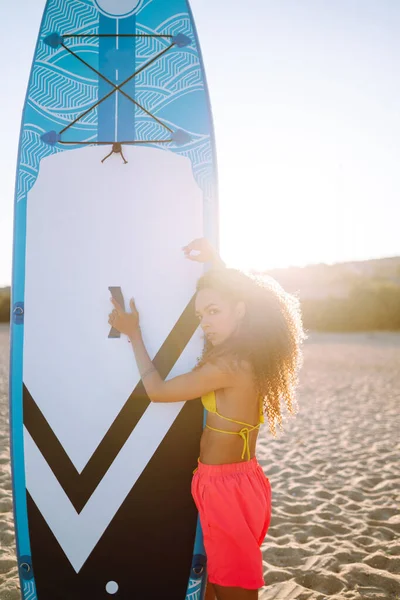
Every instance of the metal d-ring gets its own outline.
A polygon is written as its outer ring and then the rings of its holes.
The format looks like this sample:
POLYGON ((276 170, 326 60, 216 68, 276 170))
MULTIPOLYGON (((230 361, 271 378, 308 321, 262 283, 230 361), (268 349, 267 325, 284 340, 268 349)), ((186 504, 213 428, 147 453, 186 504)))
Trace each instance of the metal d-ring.
POLYGON ((28 563, 24 562, 20 564, 20 567, 24 569, 27 573, 29 573, 31 569, 31 567, 28 563))
POLYGON ((202 565, 198 565, 200 566, 194 566, 193 568, 193 572, 198 576, 202 575, 202 574, 204 571, 204 566, 202 565))

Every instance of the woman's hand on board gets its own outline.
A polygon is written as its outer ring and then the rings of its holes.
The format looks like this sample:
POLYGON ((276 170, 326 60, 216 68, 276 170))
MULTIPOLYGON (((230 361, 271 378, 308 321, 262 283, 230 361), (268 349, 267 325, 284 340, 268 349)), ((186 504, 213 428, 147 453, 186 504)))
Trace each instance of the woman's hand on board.
POLYGON ((204 263, 207 262, 211 262, 215 265, 220 265, 224 266, 223 262, 219 255, 208 239, 204 238, 197 238, 181 249, 184 251, 184 256, 190 260, 204 263), (199 253, 191 256, 191 250, 198 252, 199 253))
POLYGON ((114 310, 109 315, 108 323, 119 332, 130 337, 136 334, 140 330, 139 321, 139 314, 137 310, 133 299, 130 300, 130 304, 131 312, 127 314, 115 299, 109 298, 114 306, 114 310))

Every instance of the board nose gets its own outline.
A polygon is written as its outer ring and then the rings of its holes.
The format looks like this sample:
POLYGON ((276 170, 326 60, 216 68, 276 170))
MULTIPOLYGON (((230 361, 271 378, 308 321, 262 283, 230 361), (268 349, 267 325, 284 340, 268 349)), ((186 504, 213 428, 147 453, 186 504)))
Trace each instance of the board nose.
POLYGON ((114 17, 118 18, 125 17, 132 15, 140 6, 142 4, 142 0, 94 0, 94 4, 98 7, 100 11, 110 17, 114 17))

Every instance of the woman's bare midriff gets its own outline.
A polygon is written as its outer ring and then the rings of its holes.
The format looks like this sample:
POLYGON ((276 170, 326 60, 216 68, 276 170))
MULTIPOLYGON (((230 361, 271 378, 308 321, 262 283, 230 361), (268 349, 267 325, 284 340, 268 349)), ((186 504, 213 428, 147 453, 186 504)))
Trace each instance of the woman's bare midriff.
MULTIPOLYGON (((253 383, 249 374, 244 373, 240 379, 240 385, 235 387, 216 390, 216 400, 218 412, 226 417, 252 425, 257 425, 259 421, 259 403, 256 396, 253 383)), ((218 432, 204 428, 200 444, 200 461, 205 464, 215 465, 236 463, 248 460, 247 453, 242 460, 244 444, 242 436, 218 432)), ((244 426, 223 419, 214 413, 207 413, 207 424, 214 428, 238 433, 244 426)), ((259 429, 255 429, 249 433, 250 459, 255 456, 256 445, 259 429)))
MULTIPOLYGON (((200 461, 205 464, 215 465, 236 463, 248 460, 248 456, 241 458, 243 450, 243 440, 239 435, 235 436, 212 431, 205 428, 202 435, 200 445, 200 461)), ((250 458, 254 458, 255 454, 256 442, 259 430, 255 430, 249 434, 250 458)))

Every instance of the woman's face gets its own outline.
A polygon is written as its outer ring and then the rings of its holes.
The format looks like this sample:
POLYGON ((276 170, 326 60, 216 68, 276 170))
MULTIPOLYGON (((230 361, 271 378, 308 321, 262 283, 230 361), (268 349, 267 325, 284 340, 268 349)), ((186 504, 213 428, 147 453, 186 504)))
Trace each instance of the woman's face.
POLYGON ((236 306, 232 306, 227 299, 218 292, 210 288, 206 288, 198 292, 196 296, 195 305, 196 315, 207 338, 214 346, 223 342, 235 332, 241 319, 244 315, 245 310, 245 306, 243 302, 239 302, 236 306))

